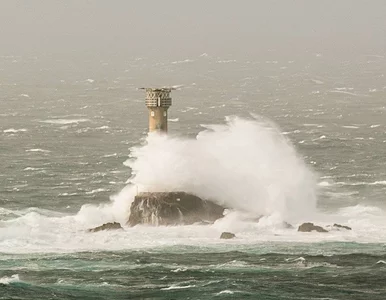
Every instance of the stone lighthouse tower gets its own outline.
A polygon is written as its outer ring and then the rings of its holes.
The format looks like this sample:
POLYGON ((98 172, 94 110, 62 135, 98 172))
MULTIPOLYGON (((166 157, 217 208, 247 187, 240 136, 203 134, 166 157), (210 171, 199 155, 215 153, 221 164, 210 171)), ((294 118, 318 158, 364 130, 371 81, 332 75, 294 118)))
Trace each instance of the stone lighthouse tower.
POLYGON ((170 94, 173 88, 143 88, 146 92, 146 105, 149 111, 149 132, 167 132, 168 128, 167 124, 168 116, 168 108, 172 105, 172 100, 170 94))

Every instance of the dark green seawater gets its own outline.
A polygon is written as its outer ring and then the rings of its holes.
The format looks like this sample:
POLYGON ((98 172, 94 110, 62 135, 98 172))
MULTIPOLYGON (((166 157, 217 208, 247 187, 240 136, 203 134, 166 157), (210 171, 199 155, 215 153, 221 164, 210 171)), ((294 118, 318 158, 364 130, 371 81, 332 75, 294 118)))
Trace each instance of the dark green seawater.
POLYGON ((16 280, 6 285, 1 285, 1 299, 232 299, 364 299, 368 297, 372 299, 385 299, 386 259, 385 247, 374 244, 362 245, 351 243, 297 244, 277 243, 264 243, 259 245, 249 246, 232 246, 227 249, 195 247, 168 247, 152 251, 85 252, 69 254, 45 254, 20 256, 8 255, 2 258, 1 272, 11 275, 16 264, 18 268, 18 274, 23 281, 16 280))

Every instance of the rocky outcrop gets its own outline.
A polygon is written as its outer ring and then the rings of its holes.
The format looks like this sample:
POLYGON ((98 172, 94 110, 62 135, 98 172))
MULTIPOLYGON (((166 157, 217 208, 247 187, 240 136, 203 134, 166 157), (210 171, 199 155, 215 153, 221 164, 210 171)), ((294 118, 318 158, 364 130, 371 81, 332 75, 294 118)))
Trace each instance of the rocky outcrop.
POLYGON ((120 223, 114 222, 109 222, 111 223, 106 223, 100 226, 90 229, 86 230, 89 232, 95 232, 108 230, 112 230, 123 229, 120 223))
POLYGON ((304 223, 300 225, 298 229, 299 232, 309 232, 313 231, 322 232, 328 232, 332 230, 352 230, 352 228, 351 227, 339 224, 336 223, 331 226, 332 225, 327 225, 326 227, 327 229, 324 228, 313 223, 304 223))
POLYGON ((230 232, 223 232, 220 237, 220 239, 231 239, 236 237, 235 234, 234 234, 230 232))
POLYGON ((301 232, 309 232, 313 231, 322 232, 328 232, 327 230, 320 226, 314 225, 314 223, 303 223, 298 227, 298 231, 301 232))
POLYGON ((202 199, 194 195, 183 192, 145 192, 137 195, 131 205, 128 225, 133 226, 138 224, 163 225, 184 225, 196 223, 211 223, 220 218, 223 217, 224 208, 210 201, 202 199))
POLYGON ((342 229, 348 230, 352 230, 352 228, 348 226, 343 225, 335 223, 332 227, 339 230, 342 229))

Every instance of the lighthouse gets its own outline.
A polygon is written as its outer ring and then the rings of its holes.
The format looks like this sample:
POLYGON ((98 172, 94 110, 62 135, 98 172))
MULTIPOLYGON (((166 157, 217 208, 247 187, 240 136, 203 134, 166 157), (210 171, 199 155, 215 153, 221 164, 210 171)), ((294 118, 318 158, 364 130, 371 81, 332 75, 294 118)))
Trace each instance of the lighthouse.
MULTIPOLYGON (((195 195, 182 191, 175 191, 175 187, 170 191, 157 191, 157 186, 142 186, 140 193, 138 190, 133 202, 131 203, 130 212, 127 223, 130 226, 135 226, 139 224, 156 225, 154 226, 162 225, 166 226, 175 225, 188 225, 188 224, 213 222, 224 216, 224 208, 207 199, 202 199, 195 195)), ((149 112, 149 132, 167 133, 168 108, 172 105, 172 100, 170 96, 172 90, 177 89, 174 87, 166 87, 162 88, 140 88, 146 91, 146 100, 145 102, 149 112)), ((163 167, 168 168, 167 161, 163 167)), ((165 178, 159 178, 160 182, 165 178)))
POLYGON ((146 98, 145 102, 149 112, 149 132, 162 132, 166 133, 168 129, 167 123, 168 117, 168 108, 172 105, 172 100, 170 94, 173 88, 143 88, 146 92, 146 98))

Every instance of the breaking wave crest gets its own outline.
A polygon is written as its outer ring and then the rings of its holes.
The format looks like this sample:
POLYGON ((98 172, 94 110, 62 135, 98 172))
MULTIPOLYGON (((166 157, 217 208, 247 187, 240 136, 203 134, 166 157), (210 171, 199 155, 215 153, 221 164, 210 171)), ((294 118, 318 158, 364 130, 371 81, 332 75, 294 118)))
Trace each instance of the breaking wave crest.
MULTIPOLYGON (((265 215, 278 214, 285 218, 298 217, 311 213, 315 210, 316 202, 316 181, 314 175, 299 156, 288 139, 281 134, 274 124, 260 118, 246 119, 235 117, 228 117, 225 124, 219 125, 204 125, 204 130, 192 139, 154 134, 150 134, 147 139, 145 145, 132 149, 132 158, 125 163, 132 169, 133 176, 130 181, 138 191, 185 191, 216 202, 229 208, 251 212, 257 215, 265 215)), ((119 196, 115 198, 118 202, 123 200, 119 196)))
POLYGON ((9 277, 4 277, 0 278, 0 284, 7 285, 12 284, 10 283, 20 282, 19 275, 17 274, 15 274, 9 277))

